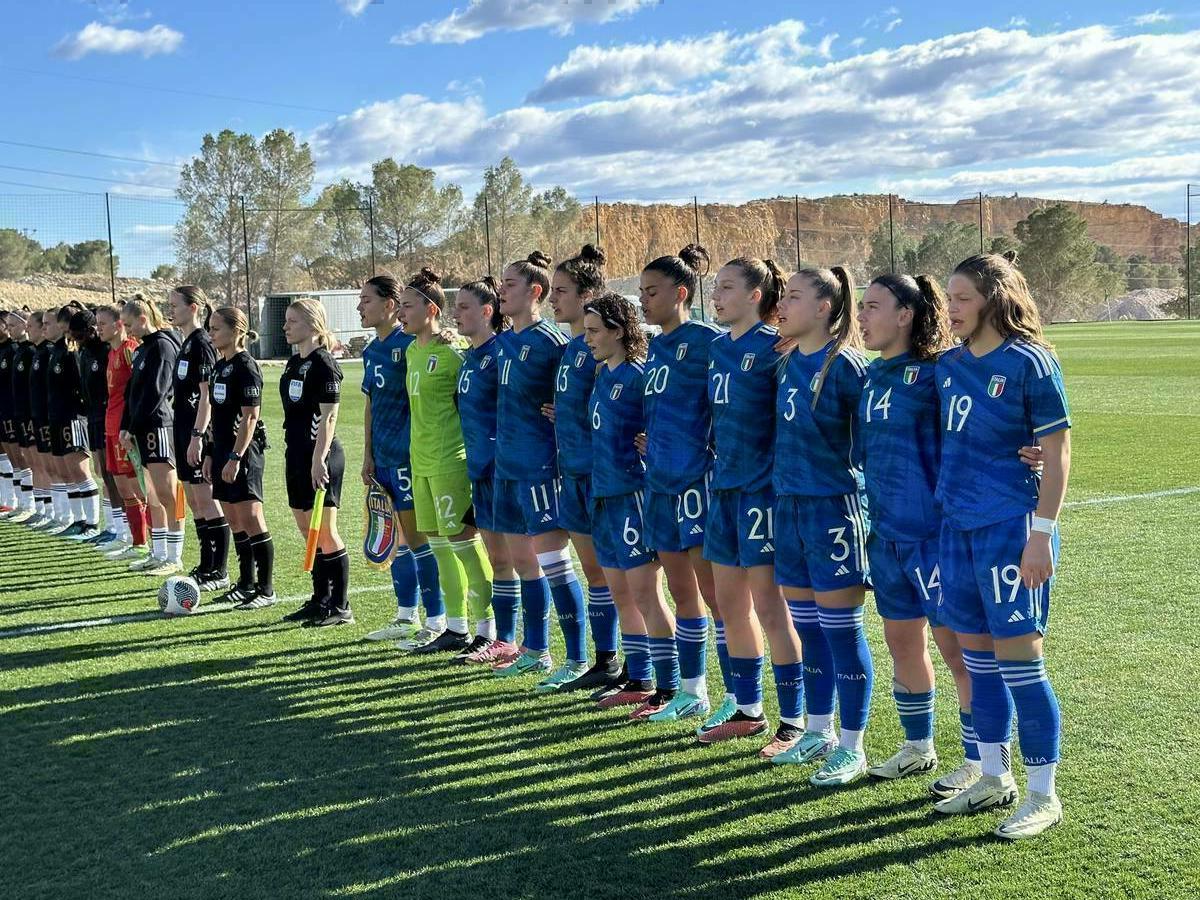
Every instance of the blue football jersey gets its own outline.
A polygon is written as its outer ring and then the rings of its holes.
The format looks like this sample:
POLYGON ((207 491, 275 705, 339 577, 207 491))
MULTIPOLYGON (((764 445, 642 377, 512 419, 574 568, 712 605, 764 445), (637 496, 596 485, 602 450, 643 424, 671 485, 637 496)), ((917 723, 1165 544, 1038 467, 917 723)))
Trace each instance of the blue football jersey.
POLYGON ((872 530, 892 542, 919 542, 938 536, 942 517, 935 497, 941 445, 940 412, 934 360, 920 361, 905 353, 888 360, 877 358, 869 365, 858 411, 859 438, 872 530))
POLYGON ((650 340, 643 402, 647 424, 646 482, 651 491, 673 495, 681 493, 701 478, 713 465, 712 422, 706 389, 711 344, 722 333, 717 327, 703 322, 684 322, 668 334, 659 334, 650 340))
POLYGON ((398 326, 382 340, 376 336, 363 351, 364 373, 362 390, 371 400, 371 435, 373 459, 376 466, 387 468, 408 466, 410 461, 410 406, 405 383, 407 370, 405 353, 414 338, 398 326))
POLYGON ((858 488, 855 438, 856 426, 855 420, 868 362, 861 352, 845 347, 833 357, 814 409, 813 398, 821 370, 833 349, 833 341, 813 354, 805 354, 797 350, 790 352, 780 370, 775 402, 776 420, 775 455, 780 464, 775 467, 773 483, 776 495, 823 497, 855 493, 858 488))
POLYGON ((496 440, 499 338, 494 335, 480 346, 468 348, 460 370, 457 389, 457 400, 466 451, 468 475, 473 482, 489 478, 493 475, 496 440))
POLYGON ((589 420, 589 401, 596 376, 597 364, 582 334, 572 338, 566 346, 557 370, 555 385, 555 421, 554 426, 558 455, 558 467, 561 474, 577 476, 589 474, 592 469, 591 442, 592 435, 589 420))
POLYGON ((779 339, 776 328, 760 322, 735 340, 730 332, 720 335, 711 343, 707 391, 711 411, 715 449, 712 489, 755 491, 770 485, 775 451, 775 418, 772 414, 780 355, 774 347, 779 339))
POLYGON ((566 336, 549 321, 539 320, 519 332, 508 330, 499 335, 499 372, 496 459, 496 477, 511 480, 538 480, 553 476, 556 466, 556 447, 553 423, 542 414, 541 406, 553 402, 555 379, 567 340, 566 336))
POLYGON ((612 497, 633 493, 642 489, 645 482, 643 461, 635 445, 635 437, 645 429, 642 395, 646 376, 644 366, 640 362, 626 361, 615 369, 603 364, 596 376, 588 408, 592 433, 592 497, 612 497))
POLYGON ((1011 338, 995 350, 976 358, 965 345, 946 352, 939 360, 935 370, 940 399, 940 426, 942 430, 942 451, 937 493, 945 518, 955 529, 970 530, 1020 516, 1037 508, 1039 477, 1018 458, 1019 448, 1043 436, 1070 427, 1069 410, 1059 362, 1049 349, 1011 338))

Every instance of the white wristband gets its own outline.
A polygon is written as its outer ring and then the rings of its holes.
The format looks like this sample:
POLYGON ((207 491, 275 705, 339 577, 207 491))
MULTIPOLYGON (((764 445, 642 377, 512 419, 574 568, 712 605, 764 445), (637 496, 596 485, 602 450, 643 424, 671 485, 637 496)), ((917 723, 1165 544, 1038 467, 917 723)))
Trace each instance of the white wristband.
POLYGON ((1031 532, 1038 532, 1052 535, 1057 527, 1057 521, 1053 519, 1032 515, 1031 532))

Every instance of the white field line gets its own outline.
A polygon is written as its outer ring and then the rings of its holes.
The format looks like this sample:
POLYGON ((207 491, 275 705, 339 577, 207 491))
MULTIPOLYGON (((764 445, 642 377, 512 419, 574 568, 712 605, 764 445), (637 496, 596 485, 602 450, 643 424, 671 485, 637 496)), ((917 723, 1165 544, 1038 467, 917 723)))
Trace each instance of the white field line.
POLYGON ((1089 506, 1113 504, 1132 501, 1149 500, 1200 493, 1200 486, 1192 486, 1145 493, 1107 496, 1064 503, 1063 509, 1070 509, 1089 506))
MULTIPOLYGON (((0 639, 20 637, 35 634, 68 631, 118 624, 175 618, 158 611, 148 611, 99 618, 29 626, 0 631, 0 639)), ((235 604, 230 602, 218 603, 202 604, 192 616, 231 610, 235 604)), ((365 594, 388 592, 393 590, 391 585, 351 587, 347 592, 351 596, 365 594)), ((280 597, 280 603, 284 604, 298 602, 308 599, 309 594, 280 597)))

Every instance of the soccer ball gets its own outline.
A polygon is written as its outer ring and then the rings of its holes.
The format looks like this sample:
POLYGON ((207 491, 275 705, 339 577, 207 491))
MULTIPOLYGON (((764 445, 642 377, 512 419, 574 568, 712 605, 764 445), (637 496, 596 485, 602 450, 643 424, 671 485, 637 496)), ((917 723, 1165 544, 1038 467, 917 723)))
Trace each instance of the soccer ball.
POLYGON ((173 616, 188 615, 195 612, 200 604, 201 595, 198 585, 192 578, 181 576, 174 576, 169 578, 161 585, 158 595, 159 606, 163 613, 173 616))

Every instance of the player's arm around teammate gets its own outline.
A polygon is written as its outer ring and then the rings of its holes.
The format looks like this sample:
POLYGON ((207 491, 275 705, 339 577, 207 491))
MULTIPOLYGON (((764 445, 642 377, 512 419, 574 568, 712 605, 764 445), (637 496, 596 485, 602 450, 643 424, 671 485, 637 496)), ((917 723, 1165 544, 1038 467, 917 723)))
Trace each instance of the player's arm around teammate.
POLYGON ((1070 418, 1060 365, 1042 334, 1039 313, 1012 255, 981 254, 961 262, 948 282, 951 331, 965 343, 941 356, 936 367, 944 432, 938 490, 944 516, 939 547, 946 623, 957 633, 972 686, 972 713, 984 774, 972 787, 936 805, 943 814, 971 813, 1012 804, 1019 794, 1011 770, 1009 739, 1014 707, 1029 788, 1023 804, 995 832, 1009 840, 1036 836, 1061 820, 1063 809, 1054 789, 1061 729, 1059 705, 1046 673, 1043 641, 1059 544, 1057 520, 1066 491, 1070 460, 1070 418), (1040 478, 1022 463, 1015 452, 1032 437, 1043 447, 1044 467, 1040 478))
POLYGON ((345 466, 345 452, 335 433, 343 373, 330 352, 334 342, 321 302, 310 298, 292 301, 285 312, 284 338, 296 350, 286 364, 280 380, 280 394, 284 414, 285 472, 289 506, 302 537, 308 534, 319 490, 324 492, 316 552, 311 573, 313 593, 301 607, 282 618, 314 628, 354 623, 348 597, 349 561, 347 550, 338 530, 338 516, 345 466))
POLYGON ((273 582, 274 546, 263 512, 263 479, 266 437, 261 422, 262 373, 258 364, 245 349, 246 343, 257 339, 257 334, 249 330, 245 314, 234 306, 216 309, 209 320, 209 333, 219 355, 210 384, 212 407, 212 442, 203 464, 203 475, 213 486, 213 498, 220 502, 230 524, 239 565, 239 581, 221 598, 240 610, 256 610, 277 603, 273 582))
POLYGON ((718 270, 713 303, 719 320, 731 329, 711 344, 708 397, 712 411, 716 458, 703 555, 712 563, 718 602, 724 619, 736 708, 731 716, 725 703, 699 729, 698 738, 703 744, 762 734, 769 728, 762 707, 763 630, 769 641, 781 718, 775 737, 761 751, 769 759, 790 748, 803 730, 801 645, 774 574, 777 562, 774 496, 771 479, 775 458, 776 419, 772 414, 780 359, 779 334, 773 324, 785 278, 773 261, 742 257, 732 261, 718 270))

